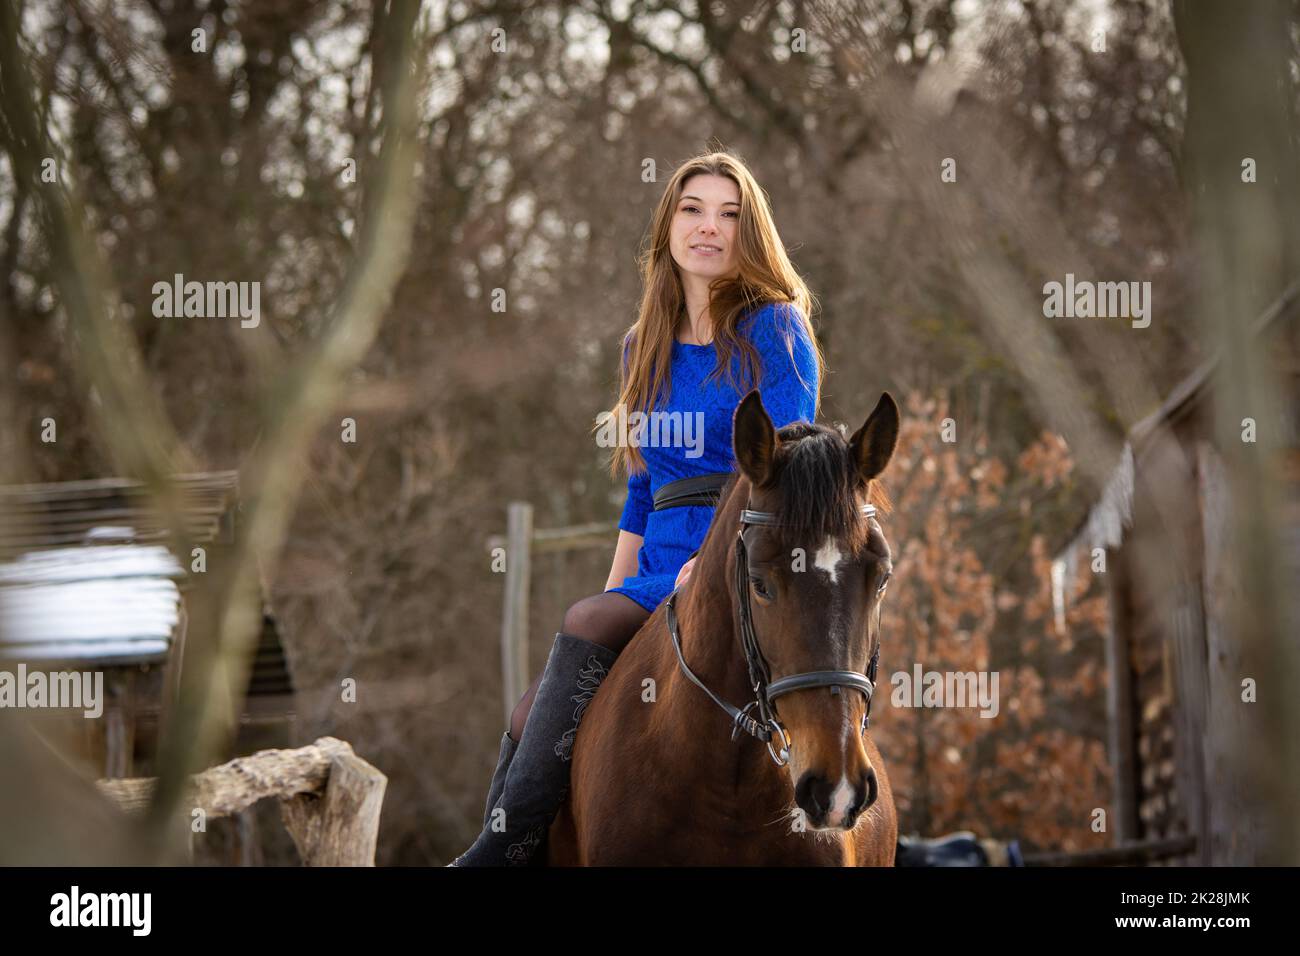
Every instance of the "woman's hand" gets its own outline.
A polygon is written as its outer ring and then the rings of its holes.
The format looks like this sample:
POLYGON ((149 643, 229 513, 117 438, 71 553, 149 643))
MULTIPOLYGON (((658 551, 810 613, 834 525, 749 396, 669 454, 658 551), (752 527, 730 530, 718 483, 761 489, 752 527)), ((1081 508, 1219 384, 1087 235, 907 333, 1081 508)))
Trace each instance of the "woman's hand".
POLYGON ((675 587, 680 587, 683 582, 689 577, 696 559, 693 557, 684 564, 680 570, 676 579, 675 587))

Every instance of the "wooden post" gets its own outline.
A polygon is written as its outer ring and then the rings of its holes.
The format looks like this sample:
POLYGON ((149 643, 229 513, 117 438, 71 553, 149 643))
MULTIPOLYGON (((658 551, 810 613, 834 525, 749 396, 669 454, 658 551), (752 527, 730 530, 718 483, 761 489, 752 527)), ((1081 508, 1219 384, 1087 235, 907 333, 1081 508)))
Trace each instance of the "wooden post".
POLYGON ((1243 753, 1252 734, 1260 732, 1251 719, 1256 715, 1241 701, 1241 678, 1248 673, 1242 655, 1246 635, 1233 630, 1235 603, 1240 599, 1241 589, 1236 573, 1231 491, 1223 461, 1207 442, 1197 442, 1199 501, 1204 540, 1203 589, 1207 649, 1208 725, 1202 742, 1207 781, 1206 844, 1204 862, 1210 865, 1258 865, 1259 805, 1250 801, 1252 787, 1243 753))
POLYGON ((305 866, 374 866, 380 816, 387 780, 378 770, 351 752, 333 755, 323 797, 301 793, 281 803, 282 816, 299 852, 305 866))
POLYGON ((113 669, 108 671, 104 717, 105 725, 105 778, 130 778, 133 774, 133 756, 135 741, 135 676, 133 672, 119 669, 113 669))
POLYGON ((514 708, 526 689, 528 681, 528 644, 527 637, 530 573, 530 551, 533 528, 533 510, 531 504, 517 501, 509 503, 508 512, 506 552, 506 572, 503 620, 501 638, 504 709, 505 720, 508 726, 514 708))
POLYGON ((236 853, 238 866, 264 866, 259 841, 255 807, 251 806, 233 815, 236 834, 236 853))
POLYGON ((1129 638, 1132 626, 1128 608, 1127 565, 1123 551, 1119 548, 1112 548, 1107 552, 1106 581, 1109 611, 1106 639, 1106 660, 1109 676, 1107 695, 1109 746, 1112 765, 1114 769, 1113 786, 1114 840, 1117 845, 1133 842, 1138 836, 1137 784, 1134 753, 1135 727, 1129 638))
POLYGON ((1173 697, 1174 709, 1176 789, 1184 810, 1191 835, 1198 837, 1194 865, 1210 865, 1210 848, 1207 836, 1207 791, 1204 758, 1207 727, 1208 683, 1204 628, 1199 582, 1181 576, 1170 599, 1172 668, 1175 688, 1173 697))

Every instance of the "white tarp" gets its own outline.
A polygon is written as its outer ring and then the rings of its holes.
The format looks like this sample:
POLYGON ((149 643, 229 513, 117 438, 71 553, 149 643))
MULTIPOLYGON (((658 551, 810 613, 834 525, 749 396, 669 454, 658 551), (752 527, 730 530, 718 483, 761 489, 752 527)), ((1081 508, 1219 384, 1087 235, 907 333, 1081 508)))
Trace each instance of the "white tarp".
POLYGON ((12 563, 0 564, 0 656, 36 660, 164 657, 180 615, 180 596, 176 581, 184 573, 173 557, 162 545, 126 544, 62 548, 29 553, 12 563))

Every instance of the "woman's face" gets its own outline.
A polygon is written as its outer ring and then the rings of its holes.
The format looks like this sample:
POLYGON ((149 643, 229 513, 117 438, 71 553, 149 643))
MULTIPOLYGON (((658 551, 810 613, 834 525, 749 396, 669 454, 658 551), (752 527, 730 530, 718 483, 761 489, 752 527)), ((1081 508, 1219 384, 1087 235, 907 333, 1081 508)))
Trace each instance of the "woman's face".
POLYGON ((692 274, 706 280, 734 275, 738 267, 738 254, 736 244, 740 211, 740 197, 738 185, 727 177, 698 173, 685 181, 671 222, 670 233, 670 251, 682 274, 692 274))

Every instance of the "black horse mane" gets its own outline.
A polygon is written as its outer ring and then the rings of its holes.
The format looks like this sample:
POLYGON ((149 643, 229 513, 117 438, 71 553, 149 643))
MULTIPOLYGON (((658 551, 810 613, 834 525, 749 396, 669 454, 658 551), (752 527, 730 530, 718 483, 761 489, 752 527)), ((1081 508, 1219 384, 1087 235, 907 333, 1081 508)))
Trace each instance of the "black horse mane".
MULTIPOLYGON (((815 547, 828 536, 844 541, 854 555, 862 549, 868 536, 867 522, 861 519, 856 491, 858 466, 851 456, 848 443, 840 431, 827 426, 805 422, 795 422, 780 429, 777 434, 781 441, 774 462, 776 477, 773 490, 777 499, 776 510, 782 535, 807 547, 815 547)), ((868 490, 873 500, 879 497, 878 490, 873 487, 868 490)))
MULTIPOLYGON (((798 421, 776 432, 781 441, 774 464, 776 480, 771 492, 776 498, 775 510, 780 523, 779 534, 793 545, 816 549, 829 536, 846 543, 854 554, 859 553, 871 535, 868 523, 862 519, 855 491, 857 477, 848 442, 841 429, 798 421)), ((716 554, 721 561, 728 534, 735 534, 733 521, 744 504, 743 499, 730 507, 717 506, 700 552, 701 556, 716 554)), ((889 512, 889 500, 879 481, 868 482, 867 500, 884 514, 889 512)), ((737 470, 721 489, 720 502, 730 501, 742 474, 737 470)))

